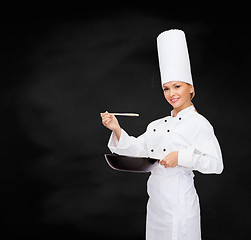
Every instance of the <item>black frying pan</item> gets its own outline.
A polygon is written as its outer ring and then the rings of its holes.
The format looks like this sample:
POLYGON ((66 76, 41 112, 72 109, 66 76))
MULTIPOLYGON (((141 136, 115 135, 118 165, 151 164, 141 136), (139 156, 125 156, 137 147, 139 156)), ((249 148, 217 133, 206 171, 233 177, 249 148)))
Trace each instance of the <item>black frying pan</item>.
POLYGON ((135 157, 120 155, 113 153, 111 154, 106 154, 104 155, 106 160, 110 167, 116 170, 130 172, 138 172, 140 173, 149 172, 158 164, 159 160, 157 159, 150 158, 144 157, 135 157))

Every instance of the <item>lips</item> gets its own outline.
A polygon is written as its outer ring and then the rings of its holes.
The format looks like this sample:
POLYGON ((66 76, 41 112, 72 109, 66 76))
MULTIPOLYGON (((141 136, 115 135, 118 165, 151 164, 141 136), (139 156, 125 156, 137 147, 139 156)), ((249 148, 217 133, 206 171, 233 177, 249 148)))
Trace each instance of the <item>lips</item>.
POLYGON ((169 100, 173 103, 174 103, 178 101, 180 99, 178 98, 173 98, 169 100))

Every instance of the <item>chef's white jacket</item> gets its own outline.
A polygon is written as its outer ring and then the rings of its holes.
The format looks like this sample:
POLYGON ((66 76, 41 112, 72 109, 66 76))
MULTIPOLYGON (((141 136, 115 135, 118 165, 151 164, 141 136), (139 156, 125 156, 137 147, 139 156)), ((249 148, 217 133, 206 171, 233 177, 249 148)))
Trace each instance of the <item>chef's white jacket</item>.
POLYGON ((113 131, 108 143, 110 151, 118 154, 132 156, 150 157, 162 160, 165 156, 174 151, 178 151, 178 166, 171 168, 166 168, 161 165, 157 165, 152 171, 147 183, 147 189, 149 197, 147 208, 146 235, 147 240, 201 240, 200 221, 200 213, 199 200, 194 186, 193 177, 194 177, 193 170, 196 170, 202 173, 213 173, 220 174, 223 169, 223 164, 221 152, 219 144, 215 136, 213 128, 207 119, 195 111, 195 107, 191 106, 178 113, 174 118, 172 110, 171 115, 154 121, 149 124, 145 133, 136 138, 128 135, 123 129, 119 141, 113 131))

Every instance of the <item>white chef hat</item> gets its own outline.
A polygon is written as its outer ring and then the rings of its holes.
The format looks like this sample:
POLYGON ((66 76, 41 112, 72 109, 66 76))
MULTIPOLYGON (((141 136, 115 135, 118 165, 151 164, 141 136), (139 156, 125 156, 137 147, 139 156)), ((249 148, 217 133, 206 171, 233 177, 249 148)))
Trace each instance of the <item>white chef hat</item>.
POLYGON ((162 85, 168 82, 175 81, 180 81, 188 83, 193 85, 192 77, 191 73, 189 56, 184 32, 182 30, 172 29, 167 31, 162 32, 157 38, 157 45, 159 61, 160 72, 162 85))

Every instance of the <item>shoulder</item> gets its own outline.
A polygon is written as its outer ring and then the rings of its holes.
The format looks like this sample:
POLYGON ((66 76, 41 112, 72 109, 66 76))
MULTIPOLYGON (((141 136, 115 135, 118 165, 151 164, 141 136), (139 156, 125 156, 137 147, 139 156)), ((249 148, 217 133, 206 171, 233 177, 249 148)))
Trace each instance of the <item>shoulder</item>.
POLYGON ((195 123, 200 125, 200 126, 209 128, 213 128, 212 124, 210 123, 208 119, 199 113, 195 112, 194 113, 192 118, 195 123))
POLYGON ((211 138, 214 134, 214 130, 212 125, 209 121, 208 119, 207 119, 202 115, 196 112, 194 112, 191 116, 188 121, 189 125, 191 126, 195 134, 197 133, 198 134, 207 138, 211 138))
POLYGON ((208 119, 199 113, 194 111, 191 116, 192 119, 201 124, 210 125, 211 125, 211 124, 208 119))

